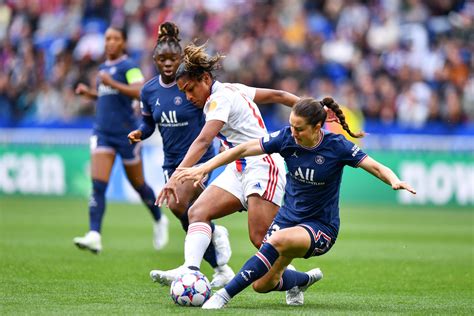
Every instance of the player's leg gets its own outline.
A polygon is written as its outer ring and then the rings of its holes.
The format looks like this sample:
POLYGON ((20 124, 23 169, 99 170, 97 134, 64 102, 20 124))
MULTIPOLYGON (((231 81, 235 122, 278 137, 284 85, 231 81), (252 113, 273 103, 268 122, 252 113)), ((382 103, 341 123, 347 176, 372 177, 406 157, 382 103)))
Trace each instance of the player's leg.
POLYGON ((89 231, 85 236, 74 238, 74 242, 80 249, 88 249, 95 253, 102 251, 101 236, 101 226, 106 206, 105 195, 111 172, 115 159, 115 151, 112 147, 102 146, 98 146, 98 138, 94 135, 91 139, 91 165, 92 193, 89 202, 89 231))
POLYGON ((153 281, 168 285, 180 274, 190 269, 199 270, 204 254, 212 239, 212 229, 210 225, 210 221, 233 213, 242 209, 242 205, 239 199, 228 192, 218 187, 211 185, 202 193, 189 210, 188 216, 190 223, 185 241, 185 261, 183 265, 175 269, 165 271, 161 270, 151 270, 150 275, 153 281))
POLYGON ((253 194, 248 197, 248 222, 249 236, 251 241, 258 250, 261 246, 268 229, 270 226, 279 209, 279 206, 271 202, 264 199, 257 194, 253 194))
MULTIPOLYGON (((231 254, 231 249, 227 230, 225 227, 218 225, 214 225, 211 220, 210 224, 212 232, 212 241, 207 248, 204 254, 203 259, 209 263, 214 270, 214 273, 211 282, 211 287, 221 287, 227 284, 233 277, 235 275, 232 269, 226 264, 229 262, 231 254)), ((192 181, 186 181, 177 187, 177 194, 179 198, 179 204, 172 197, 168 203, 169 208, 180 221, 184 230, 187 232, 189 224, 188 213, 188 209, 192 202, 196 200, 199 195, 203 192, 204 184, 195 187, 192 181)))
POLYGON ((287 290, 297 286, 307 286, 310 279, 309 274, 285 269, 294 257, 302 257, 306 254, 311 243, 311 241, 306 231, 300 227, 292 227, 276 231, 271 226, 268 232, 273 234, 253 257, 248 260, 230 283, 216 293, 203 307, 207 309, 217 309, 221 308, 233 297, 254 282, 254 289, 259 292, 267 292, 273 290, 287 290))

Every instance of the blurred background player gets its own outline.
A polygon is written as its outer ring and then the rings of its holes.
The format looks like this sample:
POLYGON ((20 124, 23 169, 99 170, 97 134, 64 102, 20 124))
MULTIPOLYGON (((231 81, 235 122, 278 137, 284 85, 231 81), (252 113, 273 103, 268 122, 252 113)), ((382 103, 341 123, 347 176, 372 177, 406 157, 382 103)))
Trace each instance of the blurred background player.
POLYGON ((96 112, 93 134, 90 140, 91 160, 92 194, 89 203, 89 232, 83 237, 76 237, 73 241, 80 249, 88 249, 95 253, 102 251, 101 234, 101 227, 106 205, 105 194, 116 155, 120 155, 129 181, 153 216, 154 223, 153 246, 158 250, 164 247, 168 241, 168 220, 158 206, 154 205, 155 196, 153 191, 145 182, 141 157, 141 144, 130 144, 126 135, 137 126, 132 103, 134 99, 138 99, 144 78, 140 70, 136 65, 126 54, 126 31, 110 26, 105 33, 105 47, 106 61, 100 66, 97 81, 97 90, 80 83, 76 89, 77 93, 93 99, 97 99, 96 112))
MULTIPOLYGON (((195 107, 177 87, 175 79, 176 71, 181 61, 182 51, 179 36, 179 29, 174 23, 166 22, 160 25, 158 37, 153 56, 159 75, 146 82, 141 92, 142 123, 139 129, 132 131, 128 136, 132 143, 136 143, 151 136, 157 123, 163 142, 164 157, 163 169, 166 181, 168 181, 184 157, 193 140, 198 136, 205 123, 205 119, 202 109, 195 107)), ((212 266, 215 272, 210 284, 214 287, 221 287, 228 283, 234 276, 234 272, 227 264, 231 255, 231 251, 227 229, 222 226, 211 224, 212 232, 212 241, 209 245, 204 255, 204 259, 212 266)), ((207 177, 199 186, 195 186, 190 182, 185 183, 177 189, 178 200, 170 199, 168 206, 173 213, 181 222, 183 228, 186 232, 189 224, 187 211, 189 207, 203 191, 208 181, 207 177)), ((214 157, 214 147, 210 146, 197 164, 204 162, 214 157)))
MULTIPOLYGON (((185 262, 183 266, 168 271, 152 270, 150 274, 153 280, 167 285, 188 268, 199 269, 204 254, 212 238, 211 220, 218 218, 246 209, 248 213, 249 236, 252 243, 259 248, 265 235, 267 228, 272 221, 281 203, 283 196, 285 167, 282 158, 278 155, 264 155, 249 159, 241 159, 230 165, 203 192, 189 210, 189 227, 185 241, 185 262)), ((179 167, 189 167, 198 163, 211 145, 215 137, 220 138, 222 145, 228 149, 251 139, 266 135, 267 131, 256 103, 282 103, 291 107, 299 98, 292 94, 283 91, 266 89, 257 89, 243 85, 222 83, 214 79, 212 71, 216 69, 221 59, 221 55, 209 56, 205 51, 205 47, 191 44, 184 49, 184 60, 177 69, 176 78, 178 88, 186 93, 186 98, 206 114, 206 122, 201 132, 190 147, 179 167)), ((165 201, 178 200, 176 179, 172 177, 158 196, 159 205, 165 201)))
POLYGON ((324 276, 318 267, 305 273, 296 271, 292 266, 286 269, 294 258, 308 258, 322 255, 329 251, 336 241, 339 229, 339 192, 344 166, 359 167, 372 174, 396 190, 403 189, 415 194, 414 189, 408 184, 400 180, 392 170, 369 157, 356 145, 340 135, 321 130, 326 118, 325 106, 333 110, 344 130, 354 138, 362 137, 364 133, 354 134, 346 123, 344 115, 332 98, 326 98, 321 102, 311 98, 305 98, 297 102, 290 114, 290 126, 259 139, 247 142, 217 156, 210 161, 198 167, 185 170, 178 174, 177 180, 194 180, 196 184, 209 172, 218 167, 249 156, 256 156, 264 154, 280 153, 284 158, 288 168, 284 203, 268 230, 266 241, 255 255, 247 261, 237 275, 225 288, 218 291, 203 305, 204 309, 218 309, 223 307, 229 300, 251 284, 257 292, 265 293, 271 291, 287 291, 287 305, 301 305, 304 301, 303 291, 324 276))

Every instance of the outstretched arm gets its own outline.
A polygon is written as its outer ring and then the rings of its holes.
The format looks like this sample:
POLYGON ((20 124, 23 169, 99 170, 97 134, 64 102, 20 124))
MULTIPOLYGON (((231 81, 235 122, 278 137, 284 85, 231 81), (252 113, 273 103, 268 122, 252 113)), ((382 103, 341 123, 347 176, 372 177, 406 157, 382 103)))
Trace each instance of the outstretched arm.
POLYGON ((378 178, 392 187, 392 189, 397 190, 405 189, 413 194, 416 194, 416 191, 407 183, 400 180, 397 176, 391 169, 368 156, 358 165, 368 172, 372 174, 378 178))
POLYGON ((253 101, 258 104, 275 103, 279 103, 291 107, 301 98, 291 93, 281 90, 265 89, 261 88, 257 88, 253 101))
MULTIPOLYGON (((198 137, 194 141, 189 148, 183 160, 177 168, 190 167, 196 164, 201 158, 212 143, 214 138, 222 128, 224 124, 224 121, 215 120, 211 120, 206 122, 198 137)), ((178 204, 180 202, 176 192, 176 172, 172 176, 157 196, 155 204, 161 206, 165 201, 169 201, 172 196, 178 204)))
POLYGON ((177 180, 183 182, 189 180, 193 180, 196 187, 204 177, 204 176, 209 173, 213 170, 221 166, 225 165, 234 161, 240 158, 265 154, 261 147, 259 139, 255 139, 239 145, 231 149, 225 151, 221 153, 205 163, 197 167, 180 169, 180 171, 177 175, 177 180))
POLYGON ((107 85, 119 91, 120 93, 132 98, 139 99, 140 97, 140 91, 143 85, 143 82, 136 82, 129 84, 123 83, 113 79, 111 75, 106 72, 102 71, 98 75, 101 80, 103 84, 107 85))

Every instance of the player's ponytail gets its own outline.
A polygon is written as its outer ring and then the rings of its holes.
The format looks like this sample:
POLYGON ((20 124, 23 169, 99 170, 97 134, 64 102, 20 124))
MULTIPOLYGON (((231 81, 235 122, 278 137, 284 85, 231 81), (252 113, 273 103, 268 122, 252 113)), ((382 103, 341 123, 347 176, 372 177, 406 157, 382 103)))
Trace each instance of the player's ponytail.
POLYGON ((182 49, 180 43, 179 33, 179 29, 175 23, 171 22, 165 22, 159 25, 158 35, 155 47, 153 51, 153 58, 157 58, 158 52, 164 45, 168 45, 173 48, 178 50, 181 54, 182 49))
POLYGON ((353 133, 350 129, 346 121, 343 113, 338 104, 330 97, 325 97, 322 101, 318 101, 312 98, 302 98, 296 103, 292 109, 292 112, 297 116, 305 118, 310 126, 316 126, 319 122, 322 126, 325 122, 327 117, 327 113, 324 107, 325 106, 333 111, 338 118, 343 129, 351 136, 355 138, 360 138, 364 136, 364 132, 357 133, 353 133))
POLYGON ((364 137, 365 133, 362 131, 358 133, 353 133, 350 129, 346 121, 345 116, 340 108, 340 106, 331 98, 329 97, 325 97, 321 102, 322 106, 325 106, 333 111, 339 120, 339 122, 343 129, 351 136, 355 138, 360 138, 364 137))
POLYGON ((206 45, 197 46, 194 44, 190 44, 185 47, 184 52, 183 61, 178 68, 176 75, 176 81, 181 77, 186 76, 190 77, 191 79, 195 79, 200 80, 204 73, 209 73, 212 78, 213 76, 213 71, 218 69, 220 60, 225 57, 217 53, 214 57, 209 55, 205 52, 206 45))

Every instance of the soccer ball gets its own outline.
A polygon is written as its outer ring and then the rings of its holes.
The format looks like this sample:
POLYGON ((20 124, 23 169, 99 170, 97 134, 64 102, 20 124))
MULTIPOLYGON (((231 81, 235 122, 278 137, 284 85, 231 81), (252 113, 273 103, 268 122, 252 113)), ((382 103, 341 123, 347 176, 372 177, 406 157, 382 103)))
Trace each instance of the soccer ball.
POLYGON ((211 296, 211 287, 209 282, 205 275, 198 271, 194 271, 185 273, 172 282, 170 290, 170 294, 173 301, 177 304, 183 306, 202 306, 207 299, 211 296))

